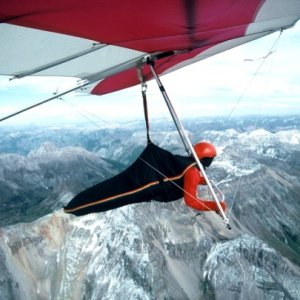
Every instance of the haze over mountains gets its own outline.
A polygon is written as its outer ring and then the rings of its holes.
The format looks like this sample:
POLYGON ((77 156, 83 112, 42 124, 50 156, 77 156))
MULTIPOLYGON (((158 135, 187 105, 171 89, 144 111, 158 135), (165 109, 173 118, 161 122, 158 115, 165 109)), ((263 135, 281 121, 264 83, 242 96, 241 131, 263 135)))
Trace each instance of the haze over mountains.
MULTIPOLYGON (((152 202, 128 206, 102 214, 93 214, 80 218, 64 214, 61 208, 78 192, 123 170, 135 160, 147 143, 144 122, 134 122, 103 128, 87 126, 12 128, 4 127, 0 129, 0 204, 0 299, 64 299, 300 299, 300 146, 300 116, 284 117, 266 117, 254 118, 185 120, 184 124, 193 142, 207 140, 216 144, 219 154, 207 173, 224 192, 229 206, 228 212, 233 229, 228 231, 219 216, 212 212, 197 215, 180 200, 169 204, 152 202)), ((164 121, 158 120, 151 123, 151 136, 154 143, 175 153, 184 154, 180 139, 172 125, 164 121)))

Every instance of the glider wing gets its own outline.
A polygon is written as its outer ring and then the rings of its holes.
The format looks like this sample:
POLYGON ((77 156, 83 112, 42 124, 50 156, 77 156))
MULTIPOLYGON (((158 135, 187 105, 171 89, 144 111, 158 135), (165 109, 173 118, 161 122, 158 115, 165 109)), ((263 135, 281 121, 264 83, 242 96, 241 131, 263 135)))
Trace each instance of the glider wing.
MULTIPOLYGON (((165 0, 126 0, 122 1, 92 0, 57 0, 45 1, 27 0, 22 6, 19 0, 1 0, 0 5, 0 35, 1 39, 0 52, 0 73, 18 78, 31 75, 46 76, 65 76, 76 77, 92 83, 89 91, 93 94, 103 94, 119 90, 137 84, 139 81, 136 70, 137 65, 149 56, 156 58, 156 71, 160 74, 165 74, 218 53, 274 32, 294 25, 300 17, 300 0, 254 0, 250 1, 240 0, 165 0)), ((151 73, 146 65, 144 75, 147 80, 151 79, 151 73)))

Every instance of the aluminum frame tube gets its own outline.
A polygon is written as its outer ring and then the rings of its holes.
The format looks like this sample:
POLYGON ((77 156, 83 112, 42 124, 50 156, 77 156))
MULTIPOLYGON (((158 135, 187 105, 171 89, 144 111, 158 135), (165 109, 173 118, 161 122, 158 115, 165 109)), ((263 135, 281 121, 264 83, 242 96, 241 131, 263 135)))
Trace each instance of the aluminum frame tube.
POLYGON ((203 166, 198 158, 190 140, 186 133, 182 123, 178 117, 174 108, 160 80, 160 79, 156 73, 154 68, 152 64, 150 62, 149 66, 152 73, 157 83, 165 101, 176 126, 180 136, 187 151, 187 152, 192 154, 201 172, 213 197, 216 202, 219 209, 224 222, 229 230, 231 228, 229 224, 229 220, 226 215, 215 192, 209 179, 208 178, 203 166))

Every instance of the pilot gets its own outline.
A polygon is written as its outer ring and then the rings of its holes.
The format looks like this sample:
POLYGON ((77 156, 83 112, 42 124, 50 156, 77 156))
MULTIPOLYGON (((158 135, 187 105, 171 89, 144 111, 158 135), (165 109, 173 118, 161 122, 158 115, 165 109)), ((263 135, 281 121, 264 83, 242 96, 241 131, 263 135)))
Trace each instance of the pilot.
MULTIPOLYGON (((126 205, 136 203, 153 201, 166 202, 174 201, 184 197, 184 201, 190 207, 202 211, 219 211, 217 203, 211 200, 209 201, 202 199, 197 196, 197 186, 206 184, 205 180, 198 168, 195 159, 190 156, 175 155, 168 151, 157 146, 150 142, 134 163, 121 173, 113 177, 83 191, 73 198, 63 210, 67 213, 71 213, 78 216, 96 212, 101 212, 117 208, 126 205)), ((216 150, 213 145, 202 141, 194 146, 195 151, 198 157, 205 168, 209 167, 216 154, 216 150)), ((227 205, 223 202, 219 202, 225 211, 227 205)))

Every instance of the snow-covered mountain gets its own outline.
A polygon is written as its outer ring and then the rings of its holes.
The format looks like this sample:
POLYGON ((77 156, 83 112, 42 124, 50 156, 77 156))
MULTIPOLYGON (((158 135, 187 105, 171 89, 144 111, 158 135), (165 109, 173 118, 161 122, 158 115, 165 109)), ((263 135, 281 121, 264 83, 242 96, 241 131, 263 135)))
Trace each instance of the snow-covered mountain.
MULTIPOLYGON (((217 182, 226 196, 232 231, 227 230, 220 217, 213 212, 203 213, 199 216, 184 204, 182 200, 167 204, 154 202, 132 205, 104 213, 77 217, 64 214, 61 208, 76 193, 125 169, 141 152, 146 142, 144 123, 129 124, 118 127, 98 129, 86 128, 71 128, 1 129, 0 136, 5 143, 0 145, 0 204, 0 299, 185 299, 300 299, 300 180, 300 118, 263 118, 255 121, 256 126, 251 125, 251 119, 227 120, 187 120, 186 126, 193 142, 204 139, 213 142, 217 147, 219 154, 207 174, 217 182)), ((184 154, 178 135, 170 125, 158 121, 152 124, 151 136, 154 143, 174 152, 184 154)))

